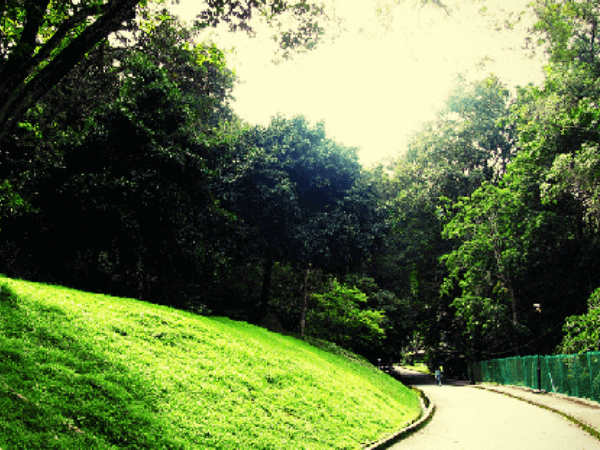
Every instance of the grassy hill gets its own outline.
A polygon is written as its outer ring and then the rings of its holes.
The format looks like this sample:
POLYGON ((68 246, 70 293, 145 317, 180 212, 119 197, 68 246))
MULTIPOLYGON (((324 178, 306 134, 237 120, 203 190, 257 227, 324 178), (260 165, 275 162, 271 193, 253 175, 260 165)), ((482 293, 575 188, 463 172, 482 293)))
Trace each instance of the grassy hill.
POLYGON ((251 325, 222 318, 208 318, 135 300, 86 293, 61 287, 14 280, 0 276, 0 449, 95 449, 118 448, 157 449, 354 449, 397 429, 419 416, 418 396, 395 380, 359 360, 321 350, 297 339, 276 334, 251 325))

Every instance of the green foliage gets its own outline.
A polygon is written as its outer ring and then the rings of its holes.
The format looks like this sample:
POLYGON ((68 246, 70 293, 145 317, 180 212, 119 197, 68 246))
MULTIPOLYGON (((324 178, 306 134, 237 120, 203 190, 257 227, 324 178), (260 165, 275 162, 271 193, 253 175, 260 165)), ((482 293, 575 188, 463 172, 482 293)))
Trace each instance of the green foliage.
MULTIPOLYGON (((450 272, 442 291, 455 297, 453 305, 463 320, 475 351, 500 352, 513 343, 515 353, 524 349, 519 343, 519 335, 527 336, 527 327, 545 335, 546 348, 526 351, 548 351, 561 338, 550 329, 580 309, 590 285, 597 285, 598 276, 592 268, 597 264, 598 203, 597 198, 599 124, 596 104, 599 97, 596 35, 597 7, 593 2, 572 2, 538 1, 533 6, 539 20, 533 31, 545 37, 552 63, 546 67, 546 81, 539 87, 522 88, 505 121, 516 134, 516 155, 501 173, 502 179, 498 185, 484 184, 455 205, 455 214, 445 226, 443 236, 458 244, 442 258, 450 272), (532 303, 542 303, 542 319, 538 325, 532 314, 532 303)), ((585 329, 570 319, 570 332, 585 329)))
POLYGON ((232 218, 219 207, 210 190, 220 161, 228 146, 226 133, 217 128, 221 120, 230 117, 228 102, 233 81, 231 72, 224 68, 217 50, 194 44, 191 33, 170 16, 147 32, 139 31, 136 47, 108 47, 85 64, 99 64, 95 69, 78 71, 56 90, 40 111, 42 134, 50 143, 43 143, 25 133, 25 141, 32 141, 38 147, 52 149, 53 157, 41 163, 41 170, 26 170, 18 180, 31 195, 36 211, 25 217, 26 229, 14 221, 10 222, 11 240, 20 248, 26 276, 49 279, 93 290, 149 298, 164 302, 182 298, 180 292, 201 279, 211 278, 222 261, 213 239, 232 218), (62 111, 67 103, 60 95, 64 89, 76 105, 81 95, 100 104, 81 109, 74 119, 62 111), (85 81, 88 72, 113 74, 95 84, 85 81))
POLYGON ((89 294, 64 288, 2 278, 0 296, 0 405, 0 447, 5 448, 90 448, 105 449, 118 447, 187 449, 208 448, 338 449, 359 448, 419 417, 418 396, 392 378, 363 362, 318 349, 300 340, 272 333, 254 326, 221 318, 208 319, 180 311, 128 299, 89 294))
POLYGON ((382 339, 385 333, 381 326, 384 319, 384 312, 366 308, 367 296, 358 289, 339 282, 333 278, 329 291, 319 294, 315 293, 311 295, 314 305, 310 310, 307 316, 307 333, 313 336, 333 342, 346 348, 357 350, 367 347, 375 347, 378 340, 382 339))
POLYGON ((216 1, 212 0, 206 3, 210 6, 200 12, 194 26, 202 30, 208 27, 214 27, 221 23, 225 23, 231 31, 243 30, 251 34, 254 33, 250 19, 254 16, 258 16, 276 32, 271 37, 279 46, 278 58, 288 59, 296 52, 300 52, 312 49, 320 42, 325 32, 324 23, 337 20, 326 15, 322 4, 301 1, 294 3, 289 3, 282 0, 254 0, 243 3, 227 1, 216 1))
POLYGON ((113 32, 124 28, 135 17, 135 8, 140 0, 117 0, 107 4, 96 0, 56 2, 43 1, 9 2, 0 3, 0 15, 9 19, 2 21, 2 30, 0 42, 0 77, 3 81, 0 87, 0 140, 7 138, 15 129, 25 113, 53 87, 78 63, 80 59, 113 32), (15 23, 25 24, 21 27, 15 27, 15 23))
POLYGON ((497 181, 503 173, 513 150, 513 135, 511 127, 503 124, 508 115, 508 106, 509 92, 496 77, 491 76, 481 81, 467 83, 460 76, 455 88, 446 100, 445 106, 438 115, 438 119, 425 125, 422 130, 413 136, 406 154, 406 160, 415 164, 417 169, 430 180, 437 190, 437 196, 443 196, 455 200, 463 196, 468 196, 484 181, 497 181))
POLYGON ((8 180, 4 180, 0 185, 0 217, 12 216, 21 212, 27 211, 31 208, 27 201, 20 196, 14 189, 10 182, 8 180))
MULTIPOLYGON (((511 99, 506 88, 493 76, 468 84, 461 78, 436 120, 424 125, 411 139, 406 154, 369 172, 382 208, 388 209, 391 232, 385 236, 383 248, 370 259, 367 274, 408 304, 416 315, 409 327, 416 346, 425 346, 430 361, 459 354, 476 357, 522 352, 552 351, 563 336, 557 331, 567 317, 581 313, 592 286, 599 286, 598 265, 599 226, 598 189, 600 143, 598 34, 597 27, 599 12, 597 2, 539 0, 532 4, 538 19, 530 38, 542 37, 551 60, 543 85, 520 88, 516 99, 511 99), (542 303, 540 320, 534 315, 532 303, 542 303), (545 336, 534 340, 533 334, 545 336)), ((594 321, 569 319, 573 338, 579 330, 586 343, 594 321)), ((399 345, 411 345, 410 337, 399 345)))
MULTIPOLYGON (((241 219, 238 225, 238 244, 254 255, 265 259, 265 268, 260 316, 266 316, 269 302, 271 271, 275 262, 290 263, 296 271, 298 277, 303 277, 309 267, 329 273, 344 274, 359 269, 380 244, 385 227, 385 212, 379 209, 373 187, 362 173, 355 149, 346 147, 326 137, 323 122, 312 125, 301 115, 290 120, 278 115, 272 119, 268 127, 250 127, 242 131, 229 165, 222 170, 222 184, 215 186, 222 206, 233 212, 241 219)), ((306 306, 306 289, 300 288, 302 303, 306 306)), ((298 321, 303 324, 304 306, 298 321)))
POLYGON ((229 104, 235 76, 232 71, 227 68, 224 53, 213 43, 197 42, 200 37, 197 31, 191 30, 184 26, 177 17, 173 17, 166 10, 149 16, 146 23, 153 26, 136 30, 136 46, 153 65, 164 68, 166 76, 179 90, 187 107, 194 112, 196 132, 212 134, 221 122, 234 119, 229 104))
MULTIPOLYGON (((506 181, 508 187, 526 200, 529 219, 520 223, 526 238, 527 268, 523 275, 520 291, 529 304, 534 297, 542 305, 543 317, 556 324, 568 317, 581 312, 590 293, 590 286, 597 286, 599 281, 595 266, 598 262, 598 218, 597 197, 599 128, 597 104, 599 97, 596 24, 598 15, 597 5, 592 2, 567 2, 541 1, 534 5, 539 19, 536 28, 547 41, 551 62, 546 69, 546 79, 541 86, 522 89, 513 108, 512 117, 519 137, 518 144, 520 149, 507 174, 506 181)), ((553 348, 563 336, 553 336, 553 348)))
POLYGON ((358 274, 350 274, 345 279, 345 284, 356 288, 363 292, 367 297, 366 307, 374 311, 380 311, 383 317, 379 325, 385 333, 384 339, 372 341, 370 348, 365 348, 373 362, 376 358, 398 360, 402 358, 403 347, 408 344, 414 330, 418 314, 408 298, 399 298, 392 291, 380 288, 374 279, 358 274))
POLYGON ((561 344, 556 351, 567 354, 587 352, 588 351, 600 351, 600 287, 592 293, 588 299, 588 313, 580 315, 568 317, 563 329, 565 335, 561 344))
MULTIPOLYGON (((146 0, 114 0, 108 3, 97 0, 51 2, 47 0, 11 1, 0 2, 0 81, 0 141, 6 139, 14 132, 24 115, 74 67, 85 55, 115 32, 126 30, 130 31, 138 9, 146 7, 146 0)), ((230 23, 232 30, 239 29, 253 32, 249 19, 257 15, 266 19, 268 24, 277 30, 277 39, 286 55, 299 48, 312 48, 324 33, 318 19, 324 16, 322 7, 302 1, 291 5, 280 0, 255 0, 243 3, 230 1, 208 1, 198 8, 196 28, 201 29, 223 22, 230 23), (282 28, 282 22, 276 18, 285 13, 291 25, 289 29, 282 28)), ((152 25, 145 23, 146 30, 152 30, 152 25)), ((158 19, 166 16, 158 14, 158 19)))
POLYGON ((454 239, 461 244, 457 249, 441 257, 449 270, 449 276, 445 281, 444 292, 449 293, 453 286, 453 280, 458 280, 463 296, 469 298, 486 297, 494 294, 504 302, 512 302, 510 291, 514 288, 511 282, 526 254, 520 239, 519 225, 527 220, 527 212, 521 199, 507 188, 485 184, 468 198, 461 199, 454 207, 456 213, 450 222, 444 227, 443 236, 447 239, 454 239))
POLYGON ((572 153, 557 155, 547 173, 546 181, 541 184, 541 198, 544 203, 555 203, 567 196, 580 203, 583 210, 583 220, 590 233, 598 233, 600 229, 600 153, 598 143, 583 143, 581 148, 572 153))
POLYGON ((532 30, 533 36, 528 37, 530 41, 534 41, 536 35, 535 43, 545 47, 553 63, 578 61, 594 62, 597 58, 598 42, 597 28, 599 12, 598 6, 594 0, 579 1, 575 0, 537 0, 531 4, 538 18, 532 30))
MULTIPOLYGON (((410 345, 410 339, 415 331, 431 352, 463 352, 461 338, 465 325, 455 318, 452 302, 457 293, 448 291, 441 295, 440 289, 449 269, 438 259, 460 246, 460 239, 446 240, 442 233, 443 227, 457 214, 452 205, 473 194, 484 182, 496 183, 503 174, 514 150, 513 129, 507 122, 509 93, 496 77, 491 76, 483 80, 469 83, 460 77, 437 119, 427 124, 411 138, 406 155, 373 173, 381 202, 390 212, 391 232, 386 235, 382 249, 372 263, 369 273, 382 286, 392 291, 408 305, 413 314, 411 331, 406 330, 397 345, 410 345)), ((398 326, 405 329, 409 324, 397 315, 398 326)))

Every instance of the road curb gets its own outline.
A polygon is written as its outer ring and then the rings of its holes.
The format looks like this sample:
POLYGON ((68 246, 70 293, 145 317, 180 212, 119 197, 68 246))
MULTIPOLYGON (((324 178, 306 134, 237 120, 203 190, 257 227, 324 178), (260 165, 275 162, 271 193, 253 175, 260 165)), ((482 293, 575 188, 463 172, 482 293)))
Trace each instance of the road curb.
POLYGON ((410 388, 418 392, 421 405, 422 413, 418 419, 399 431, 387 436, 381 440, 364 448, 364 450, 378 450, 385 449, 424 427, 431 419, 435 411, 435 405, 420 389, 413 387, 410 388))
POLYGON ((474 388, 485 390, 510 397, 516 399, 520 400, 533 405, 560 415, 581 428, 600 441, 600 431, 596 429, 584 422, 564 412, 559 410, 537 402, 513 394, 498 390, 493 389, 493 387, 484 386, 480 385, 475 385, 474 388))

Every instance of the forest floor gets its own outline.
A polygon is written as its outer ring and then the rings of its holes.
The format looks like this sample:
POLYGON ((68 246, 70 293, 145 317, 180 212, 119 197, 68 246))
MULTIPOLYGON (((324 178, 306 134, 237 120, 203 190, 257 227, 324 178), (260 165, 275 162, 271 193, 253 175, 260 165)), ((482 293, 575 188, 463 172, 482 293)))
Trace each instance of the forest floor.
POLYGON ((489 450, 510 448, 531 450, 600 449, 600 440, 584 430, 582 425, 599 431, 600 407, 597 403, 550 394, 538 394, 522 388, 492 385, 471 386, 466 382, 448 381, 442 387, 435 386, 432 376, 399 369, 401 376, 405 383, 415 385, 425 393, 435 405, 436 409, 432 420, 422 429, 391 447, 398 450, 409 448, 413 450, 437 448, 452 449, 484 449, 489 450), (581 424, 576 424, 555 412, 577 419, 581 424))

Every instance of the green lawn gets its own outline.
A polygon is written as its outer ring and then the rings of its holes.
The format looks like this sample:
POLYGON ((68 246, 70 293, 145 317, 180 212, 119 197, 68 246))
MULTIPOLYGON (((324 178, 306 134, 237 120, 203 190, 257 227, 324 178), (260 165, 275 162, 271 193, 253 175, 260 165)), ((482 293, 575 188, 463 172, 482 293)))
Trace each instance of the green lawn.
POLYGON ((360 361, 318 349, 300 340, 276 334, 251 325, 222 318, 208 318, 139 301, 86 293, 61 287, 14 280, 0 276, 0 449, 95 449, 118 448, 155 449, 355 449, 396 430, 419 416, 419 403, 416 394, 387 375, 360 361))

